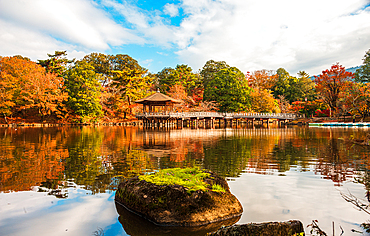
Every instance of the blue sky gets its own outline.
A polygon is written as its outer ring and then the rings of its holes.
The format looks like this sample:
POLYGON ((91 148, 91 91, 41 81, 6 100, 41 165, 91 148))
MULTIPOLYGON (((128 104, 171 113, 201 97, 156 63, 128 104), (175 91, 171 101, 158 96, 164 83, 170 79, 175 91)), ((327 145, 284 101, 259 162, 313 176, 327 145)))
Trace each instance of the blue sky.
POLYGON ((0 0, 0 56, 23 55, 34 60, 47 58, 47 53, 52 53, 57 50, 67 50, 69 57, 79 59, 92 52, 99 52, 109 54, 128 54, 151 72, 155 73, 166 67, 174 67, 178 64, 187 64, 197 71, 209 60, 226 61, 229 65, 237 67, 244 72, 263 69, 274 70, 283 67, 293 75, 302 69, 312 75, 317 74, 338 62, 347 68, 360 65, 366 50, 370 50, 370 0, 312 0, 308 1, 298 0, 173 0, 165 1, 153 0, 0 0))

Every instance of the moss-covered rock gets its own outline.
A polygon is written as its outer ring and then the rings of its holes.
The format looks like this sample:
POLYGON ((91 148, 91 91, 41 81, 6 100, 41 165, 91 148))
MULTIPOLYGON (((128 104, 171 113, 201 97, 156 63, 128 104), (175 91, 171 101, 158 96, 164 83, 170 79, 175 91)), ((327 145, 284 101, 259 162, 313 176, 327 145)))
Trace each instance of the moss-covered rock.
POLYGON ((115 200, 128 209, 149 220, 158 225, 185 226, 199 226, 240 216, 243 210, 241 205, 235 196, 231 194, 227 183, 224 179, 219 177, 215 174, 210 172, 204 172, 207 173, 203 180, 206 184, 206 189, 193 191, 189 191, 189 189, 181 185, 174 184, 168 185, 158 185, 142 180, 137 177, 125 180, 120 184, 116 193, 115 200), (213 186, 218 186, 216 192, 213 186), (226 191, 219 191, 220 187, 226 191))

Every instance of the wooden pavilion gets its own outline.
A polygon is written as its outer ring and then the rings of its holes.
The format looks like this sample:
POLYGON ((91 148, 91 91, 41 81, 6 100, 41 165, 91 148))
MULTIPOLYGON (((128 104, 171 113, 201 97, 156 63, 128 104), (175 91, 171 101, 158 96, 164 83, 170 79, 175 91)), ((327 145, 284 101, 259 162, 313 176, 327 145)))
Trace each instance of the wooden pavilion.
POLYGON ((157 92, 151 95, 139 100, 135 101, 135 103, 142 104, 143 104, 143 113, 161 113, 163 114, 168 112, 172 112, 174 107, 174 104, 182 103, 182 101, 180 100, 175 99, 163 94, 158 90, 157 92))
POLYGON ((139 100, 134 102, 143 105, 142 113, 138 118, 144 121, 143 122, 144 126, 149 127, 154 127, 169 126, 171 119, 170 113, 174 111, 174 105, 177 104, 182 103, 182 101, 170 97, 162 93, 158 90, 157 92, 151 95, 139 100))

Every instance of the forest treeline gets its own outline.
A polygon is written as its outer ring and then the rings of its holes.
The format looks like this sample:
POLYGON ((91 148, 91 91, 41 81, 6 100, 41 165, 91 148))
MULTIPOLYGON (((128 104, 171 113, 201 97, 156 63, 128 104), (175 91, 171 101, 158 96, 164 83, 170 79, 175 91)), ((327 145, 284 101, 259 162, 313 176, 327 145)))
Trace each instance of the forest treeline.
POLYGON ((176 111, 209 111, 232 112, 299 113, 309 116, 332 116, 351 115, 363 118, 370 116, 370 49, 363 58, 363 65, 354 73, 348 72, 338 62, 317 76, 312 77, 304 71, 300 71, 296 76, 292 76, 283 67, 276 70, 260 70, 245 73, 223 61, 208 60, 198 73, 186 64, 178 65, 174 68, 168 67, 155 74, 151 73, 130 56, 121 54, 111 55, 92 53, 79 60, 68 60, 66 51, 56 51, 44 60, 32 61, 28 58, 18 55, 10 57, 0 57, 0 113, 6 123, 19 119, 36 122, 112 122, 134 118, 135 113, 139 112, 141 107, 133 102, 159 90, 163 93, 184 102, 175 106, 176 111))

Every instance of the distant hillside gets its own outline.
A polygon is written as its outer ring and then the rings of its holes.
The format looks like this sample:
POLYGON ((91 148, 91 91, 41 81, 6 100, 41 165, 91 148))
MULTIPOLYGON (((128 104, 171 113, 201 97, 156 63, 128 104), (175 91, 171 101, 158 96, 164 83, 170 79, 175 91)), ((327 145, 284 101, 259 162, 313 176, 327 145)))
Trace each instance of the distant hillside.
POLYGON ((347 68, 346 71, 350 72, 355 73, 357 69, 358 69, 362 66, 359 66, 355 67, 347 68))
MULTIPOLYGON (((359 66, 355 67, 347 68, 346 71, 349 72, 355 73, 357 69, 358 69, 362 66, 359 66)), ((313 76, 311 76, 310 79, 313 80, 316 78, 313 76)))

